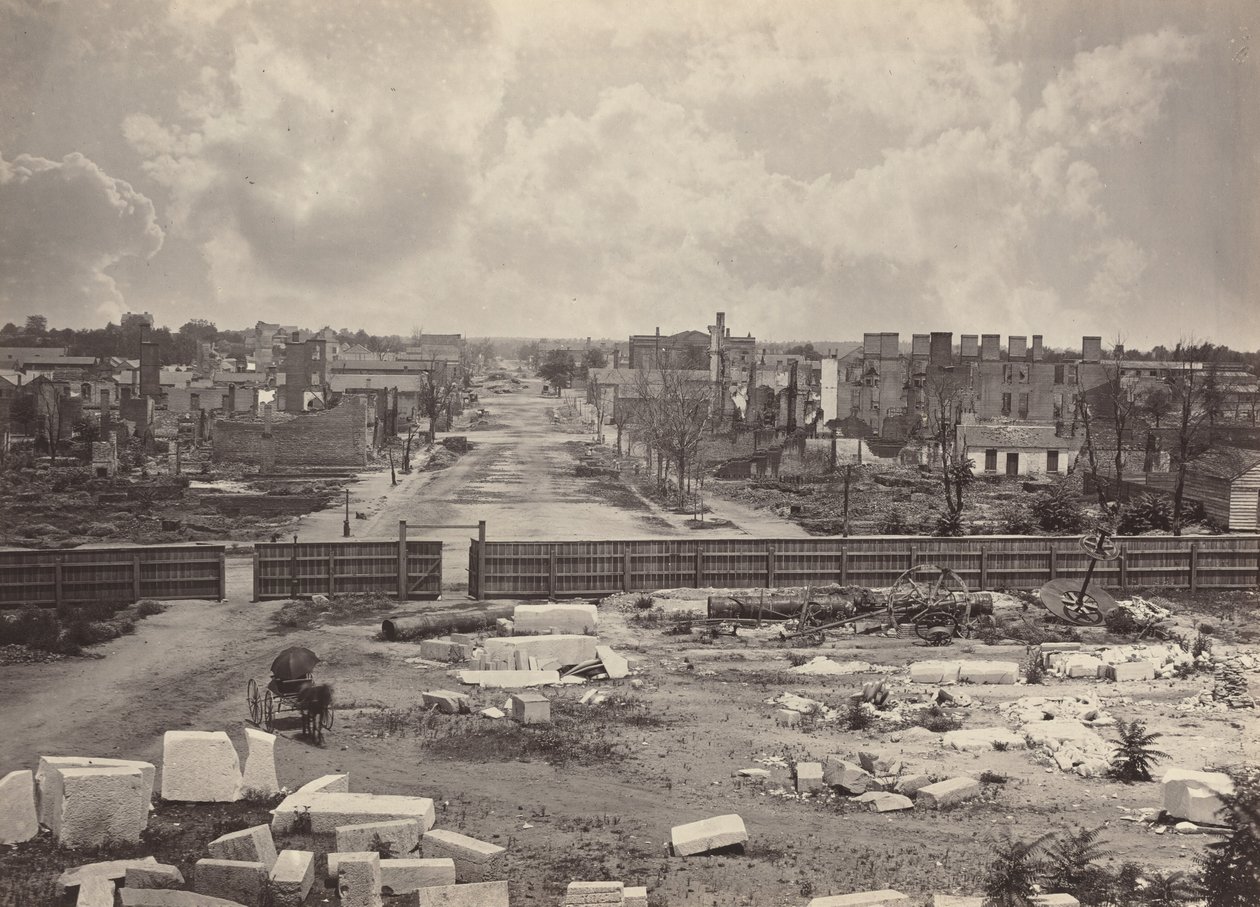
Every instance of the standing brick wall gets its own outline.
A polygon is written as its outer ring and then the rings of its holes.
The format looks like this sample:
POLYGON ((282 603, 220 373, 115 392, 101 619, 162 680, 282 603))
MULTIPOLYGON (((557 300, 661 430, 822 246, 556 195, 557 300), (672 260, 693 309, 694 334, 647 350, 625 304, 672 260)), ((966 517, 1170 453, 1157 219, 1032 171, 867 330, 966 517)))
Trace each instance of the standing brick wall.
POLYGON ((269 446, 274 450, 274 466, 342 466, 361 467, 367 465, 368 433, 368 407, 365 397, 348 396, 337 406, 327 411, 300 415, 289 421, 273 423, 271 439, 264 438, 262 422, 242 422, 215 420, 213 436, 213 456, 216 461, 245 462, 263 464, 268 460, 269 446))

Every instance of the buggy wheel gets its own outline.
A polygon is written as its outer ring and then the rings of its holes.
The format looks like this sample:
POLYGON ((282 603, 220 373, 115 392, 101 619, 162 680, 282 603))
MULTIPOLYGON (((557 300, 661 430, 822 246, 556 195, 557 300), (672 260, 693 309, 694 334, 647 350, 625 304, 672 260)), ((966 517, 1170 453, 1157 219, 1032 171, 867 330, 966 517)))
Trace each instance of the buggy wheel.
POLYGON ((891 624, 909 622, 920 623, 920 615, 941 612, 955 613, 968 603, 967 586, 954 570, 934 564, 921 563, 902 573, 890 588, 887 597, 888 618, 891 624))
POLYGON ((255 680, 251 678, 247 683, 246 700, 250 722, 256 726, 260 724, 261 717, 259 696, 257 684, 255 680))
POLYGON ((915 634, 931 646, 943 646, 951 644, 953 638, 959 629, 958 624, 952 613, 945 611, 933 611, 918 616, 914 626, 915 634))
POLYGON ((266 731, 272 732, 274 728, 275 716, 275 700, 271 691, 267 689, 263 702, 262 710, 263 726, 266 731))
POLYGON ((329 707, 322 715, 320 721, 320 727, 324 730, 330 730, 333 728, 335 717, 335 712, 333 708, 329 707))

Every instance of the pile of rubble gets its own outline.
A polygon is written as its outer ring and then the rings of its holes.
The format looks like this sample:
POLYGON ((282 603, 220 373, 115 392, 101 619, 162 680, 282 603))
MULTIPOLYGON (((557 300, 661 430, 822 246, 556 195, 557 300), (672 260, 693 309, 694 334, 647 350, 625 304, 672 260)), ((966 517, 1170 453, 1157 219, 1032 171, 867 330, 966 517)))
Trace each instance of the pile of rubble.
POLYGON ((1212 692, 1213 700, 1233 709, 1255 708, 1255 700, 1249 695, 1248 681, 1244 675, 1242 665, 1238 660, 1231 660, 1218 662, 1215 667, 1215 680, 1212 692))
POLYGON ((1007 705, 1004 710, 1006 717, 1019 725, 1018 734, 1041 761, 1062 771, 1075 773, 1083 777, 1099 777, 1107 773, 1115 746, 1099 733, 1097 729, 1113 727, 1116 720, 1105 711, 1097 700, 1084 696, 1023 697, 1007 705))

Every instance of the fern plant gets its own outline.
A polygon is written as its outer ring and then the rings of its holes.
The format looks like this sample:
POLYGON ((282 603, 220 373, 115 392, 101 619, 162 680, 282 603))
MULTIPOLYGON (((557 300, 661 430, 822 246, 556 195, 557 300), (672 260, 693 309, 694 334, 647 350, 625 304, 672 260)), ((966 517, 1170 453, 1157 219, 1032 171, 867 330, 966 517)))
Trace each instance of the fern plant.
POLYGON ((995 856, 987 868, 983 884, 984 901, 985 907, 1030 907, 1033 887, 1042 879, 1045 868, 1043 850, 1050 837, 1049 835, 1030 841, 1018 840, 1008 836, 994 847, 995 856))
POLYGON ((1048 887, 1053 891, 1071 894, 1083 905, 1105 903, 1108 899, 1107 873, 1099 864, 1110 855, 1101 837, 1102 827, 1091 829, 1081 827, 1054 837, 1046 849, 1046 878, 1048 887))
POLYGON ((1201 896, 1201 888, 1193 877, 1184 872, 1174 872, 1166 874, 1158 871, 1152 871, 1147 874, 1146 886, 1143 892, 1146 907, 1179 907, 1201 896))
POLYGON ((1260 903, 1260 768, 1252 767, 1233 774, 1234 792, 1221 796, 1222 803, 1221 818, 1232 830, 1228 838, 1209 844, 1203 860, 1203 892, 1210 907, 1258 907, 1260 903))
POLYGON ((1154 748, 1155 742, 1162 734, 1147 731, 1145 724, 1137 719, 1127 723, 1121 719, 1117 719, 1116 730, 1117 730, 1116 747, 1112 756, 1110 773, 1115 779, 1126 782, 1143 782, 1152 780, 1151 769, 1156 762, 1169 758, 1168 754, 1154 748))

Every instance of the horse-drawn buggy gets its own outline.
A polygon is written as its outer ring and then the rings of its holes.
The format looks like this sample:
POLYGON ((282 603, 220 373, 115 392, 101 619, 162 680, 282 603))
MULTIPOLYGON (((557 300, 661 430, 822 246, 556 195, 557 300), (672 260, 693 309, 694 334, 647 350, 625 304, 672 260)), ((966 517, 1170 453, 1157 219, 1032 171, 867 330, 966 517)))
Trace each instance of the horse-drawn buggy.
POLYGON ((308 648, 294 646, 286 649, 278 655, 271 665, 271 679, 262 691, 254 679, 247 681, 246 698, 251 723, 269 732, 275 729, 277 717, 286 712, 301 715, 304 735, 322 742, 323 731, 333 728, 335 714, 332 705, 332 691, 329 685, 315 682, 313 671, 320 658, 308 648))

